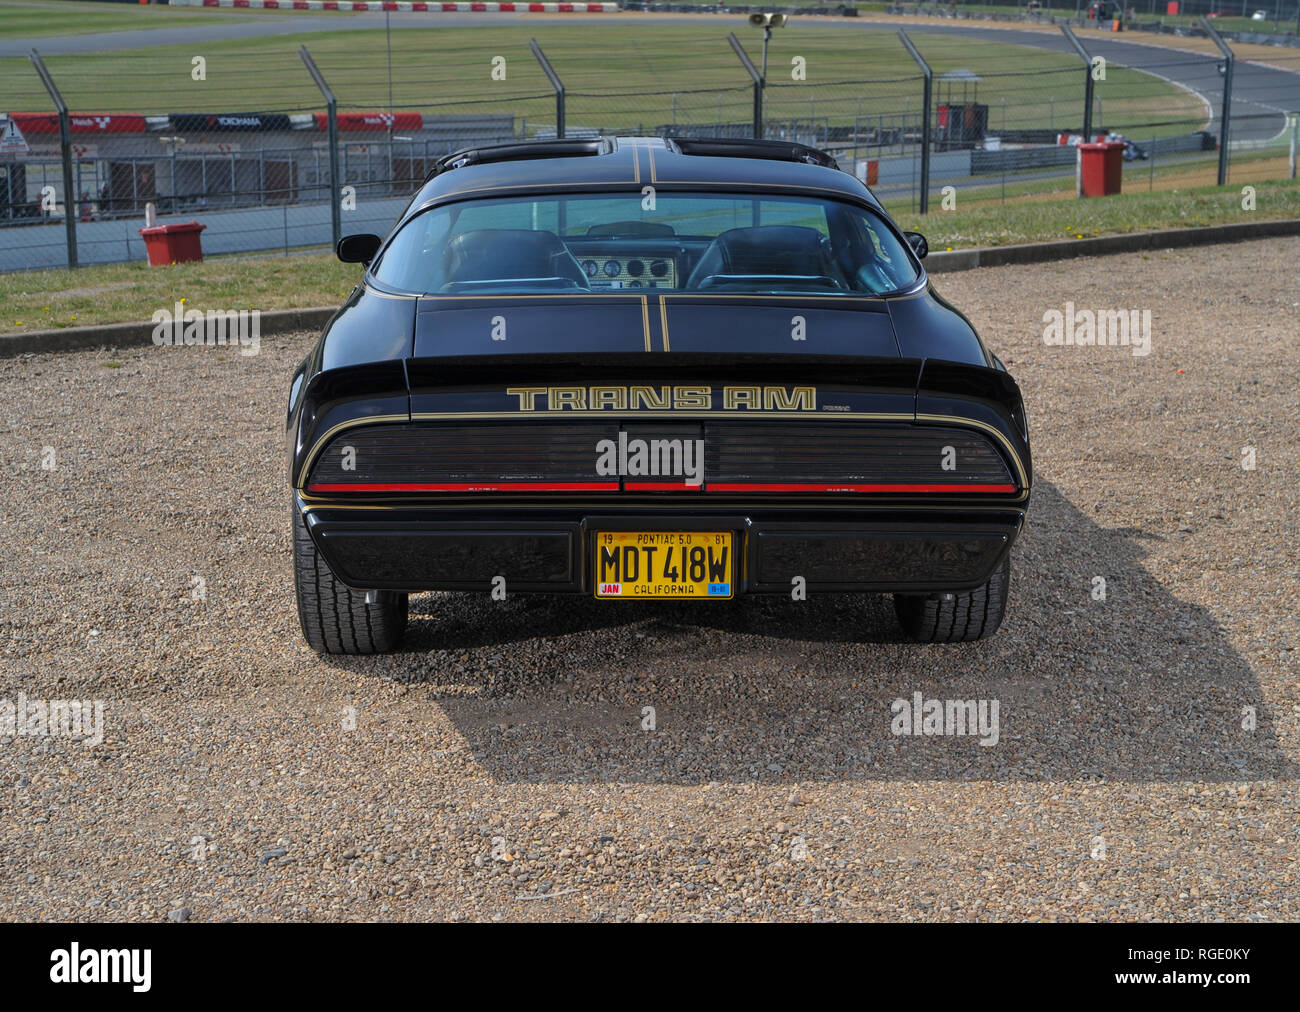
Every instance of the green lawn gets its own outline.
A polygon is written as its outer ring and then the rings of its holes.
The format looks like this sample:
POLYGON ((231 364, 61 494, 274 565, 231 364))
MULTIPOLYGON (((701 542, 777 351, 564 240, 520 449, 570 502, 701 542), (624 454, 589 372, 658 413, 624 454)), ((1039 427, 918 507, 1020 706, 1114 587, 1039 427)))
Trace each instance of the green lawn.
POLYGON ((1300 184, 1294 181, 1260 181, 1254 184, 1256 192, 1256 211, 1242 209, 1242 182, 1221 188, 1215 186, 1131 192, 1108 198, 1036 200, 1032 199, 964 209, 960 195, 957 211, 943 212, 935 200, 930 214, 923 217, 906 206, 889 207, 901 227, 924 232, 933 251, 1088 237, 1107 234, 1267 220, 1300 218, 1300 184))
MULTIPOLYGON (((733 18, 702 22, 665 21, 652 28, 612 18, 599 24, 565 24, 557 19, 521 25, 512 21, 490 31, 445 22, 404 20, 392 32, 392 105, 428 113, 514 115, 537 127, 554 123, 553 92, 526 46, 536 36, 567 86, 569 126, 638 132, 671 123, 743 122, 749 119, 752 99, 747 77, 725 39, 734 27, 757 61, 760 35, 733 18), (494 57, 505 58, 505 80, 492 79, 494 57)), ((383 30, 307 34, 46 58, 52 73, 73 111, 166 113, 179 110, 252 111, 266 103, 278 110, 320 110, 323 102, 298 57, 298 44, 306 43, 345 108, 381 109, 389 105, 389 79, 383 30), (207 80, 192 80, 192 57, 206 58, 207 80)), ((892 31, 797 19, 774 37, 769 60, 768 121, 809 119, 841 125, 879 116, 915 115, 921 99, 920 75, 892 31), (795 57, 803 59, 806 81, 791 78, 795 57)), ((936 102, 975 100, 988 104, 991 129, 1067 126, 1082 120, 1082 68, 1074 57, 1032 48, 928 34, 916 41, 937 73, 968 68, 981 78, 977 91, 936 83, 936 102)), ((1098 88, 1107 123, 1123 130, 1150 123, 1163 124, 1145 133, 1182 133, 1201 127, 1205 115, 1199 101, 1159 78, 1113 66, 1098 88)), ((47 109, 48 102, 27 59, 0 59, 0 104, 12 110, 47 109)))
POLYGON ((340 305, 362 274, 357 265, 344 265, 324 251, 317 254, 273 257, 219 258, 155 269, 141 262, 79 268, 0 274, 0 333, 146 320, 159 308, 170 308, 180 299, 193 308, 254 309, 264 310, 340 305))
MULTIPOLYGON (((183 298, 191 308, 256 308, 266 310, 339 305, 361 275, 357 266, 341 264, 324 251, 309 255, 221 258, 164 268, 152 268, 140 263, 0 275, 0 334, 149 319, 153 312, 183 298)), ((1300 185, 1294 182, 1258 182, 1256 211, 1242 211, 1240 185, 1131 193, 1104 199, 1031 200, 945 212, 936 210, 924 218, 905 207, 892 208, 901 227, 926 233, 934 250, 1086 237, 1152 229, 1300 217, 1300 185)))
MULTIPOLYGON (((931 209, 939 209, 943 185, 954 185, 957 190, 956 197, 962 209, 1022 199, 1064 200, 1075 196, 1075 181, 1072 175, 1037 178, 1038 169, 1007 173, 1005 178, 985 176, 961 180, 935 180, 931 187, 931 209)), ((1185 191, 1213 185, 1217 177, 1217 151, 1209 151, 1191 155, 1181 155, 1124 163, 1122 188, 1125 194, 1170 190, 1185 191)), ((1264 149, 1234 153, 1229 164, 1228 182, 1237 187, 1249 184, 1258 187, 1260 180, 1285 180, 1290 172, 1285 147, 1281 145, 1264 149)), ((882 200, 894 214, 916 213, 916 196, 897 198, 881 196, 882 200)))

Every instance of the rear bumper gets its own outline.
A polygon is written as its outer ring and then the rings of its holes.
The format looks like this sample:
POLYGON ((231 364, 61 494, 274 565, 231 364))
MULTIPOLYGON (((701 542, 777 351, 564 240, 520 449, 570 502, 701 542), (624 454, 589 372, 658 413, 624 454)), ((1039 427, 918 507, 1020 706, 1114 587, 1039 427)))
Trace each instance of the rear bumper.
POLYGON ((737 556, 736 589, 737 593, 789 593, 795 576, 803 577, 810 592, 903 592, 958 591, 983 585, 1005 556, 1023 524, 1024 508, 990 508, 835 510, 802 513, 788 510, 696 511, 680 516, 650 508, 603 515, 595 511, 447 511, 398 506, 356 509, 306 504, 299 498, 312 539, 338 577, 353 588, 406 591, 443 590, 490 591, 495 577, 504 576, 509 592, 592 593, 592 541, 598 531, 733 531, 737 556))

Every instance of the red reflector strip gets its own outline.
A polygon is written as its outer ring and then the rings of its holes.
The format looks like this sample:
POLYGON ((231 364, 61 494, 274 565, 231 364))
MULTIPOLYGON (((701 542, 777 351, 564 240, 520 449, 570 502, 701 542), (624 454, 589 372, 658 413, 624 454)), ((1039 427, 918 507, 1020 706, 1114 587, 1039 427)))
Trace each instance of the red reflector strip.
POLYGON ((865 493, 898 492, 969 492, 1013 494, 1017 486, 1010 484, 865 484, 843 485, 804 483, 710 483, 707 491, 718 492, 760 491, 785 492, 842 492, 865 493))
POLYGON ((619 482, 503 482, 492 484, 468 483, 342 483, 312 484, 307 487, 307 492, 432 492, 437 491, 468 492, 527 491, 619 491, 619 482))
MULTIPOLYGON (((705 488, 701 485, 687 485, 678 481, 630 481, 622 487, 629 492, 780 492, 986 492, 1010 495, 1015 493, 1015 485, 823 485, 804 483, 713 483, 705 488)), ((406 483, 369 483, 355 481, 351 483, 307 485, 308 492, 618 492, 618 481, 504 481, 491 485, 474 484, 471 480, 432 484, 414 480, 406 483)))
MULTIPOLYGON (((1017 486, 1010 484, 883 484, 837 485, 809 483, 714 483, 704 487, 682 483, 630 482, 622 486, 628 491, 796 492, 849 493, 949 493, 964 492, 1014 494, 1017 486)), ((441 492, 554 491, 620 491, 619 482, 503 482, 492 484, 460 483, 330 483, 309 485, 306 491, 314 493, 339 492, 441 492)))

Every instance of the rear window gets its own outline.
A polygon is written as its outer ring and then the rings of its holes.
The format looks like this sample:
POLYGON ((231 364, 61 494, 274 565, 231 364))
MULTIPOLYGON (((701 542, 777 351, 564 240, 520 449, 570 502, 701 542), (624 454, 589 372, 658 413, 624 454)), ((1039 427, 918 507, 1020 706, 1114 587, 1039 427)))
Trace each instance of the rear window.
POLYGON ((371 270, 379 280, 405 291, 432 294, 525 294, 537 292, 625 292, 632 290, 769 294, 880 295, 906 288, 919 278, 916 263, 900 237, 879 217, 863 208, 814 198, 709 194, 659 194, 655 197, 636 195, 567 195, 470 201, 444 205, 419 214, 404 225, 371 270))

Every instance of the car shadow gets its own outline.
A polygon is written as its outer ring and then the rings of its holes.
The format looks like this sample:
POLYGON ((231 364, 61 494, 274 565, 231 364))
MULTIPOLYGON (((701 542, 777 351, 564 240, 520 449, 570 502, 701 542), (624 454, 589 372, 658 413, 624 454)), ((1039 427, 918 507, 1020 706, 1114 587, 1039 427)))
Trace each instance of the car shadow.
POLYGON ((1234 781, 1293 778, 1300 770, 1281 752, 1256 676, 1210 611, 1175 597, 1144 568, 1142 542, 1160 535, 1099 527, 1048 483, 1036 486, 1027 529, 1015 546, 1011 605, 999 634, 972 644, 935 645, 906 642, 886 595, 814 595, 804 602, 758 596, 725 603, 602 602, 588 597, 518 595, 496 603, 487 595, 416 595, 407 639, 400 653, 378 658, 329 658, 337 667, 410 684, 409 704, 442 708, 488 775, 507 782, 793 782, 815 780, 1050 780, 1065 779, 1234 781), (912 701, 916 692, 925 700, 973 700, 998 705, 996 744, 981 744, 979 735, 895 734, 894 700, 912 701), (1095 598, 1096 576, 1105 579, 1105 600, 1095 598), (1254 729, 1242 727, 1247 708, 1254 710, 1254 729))

